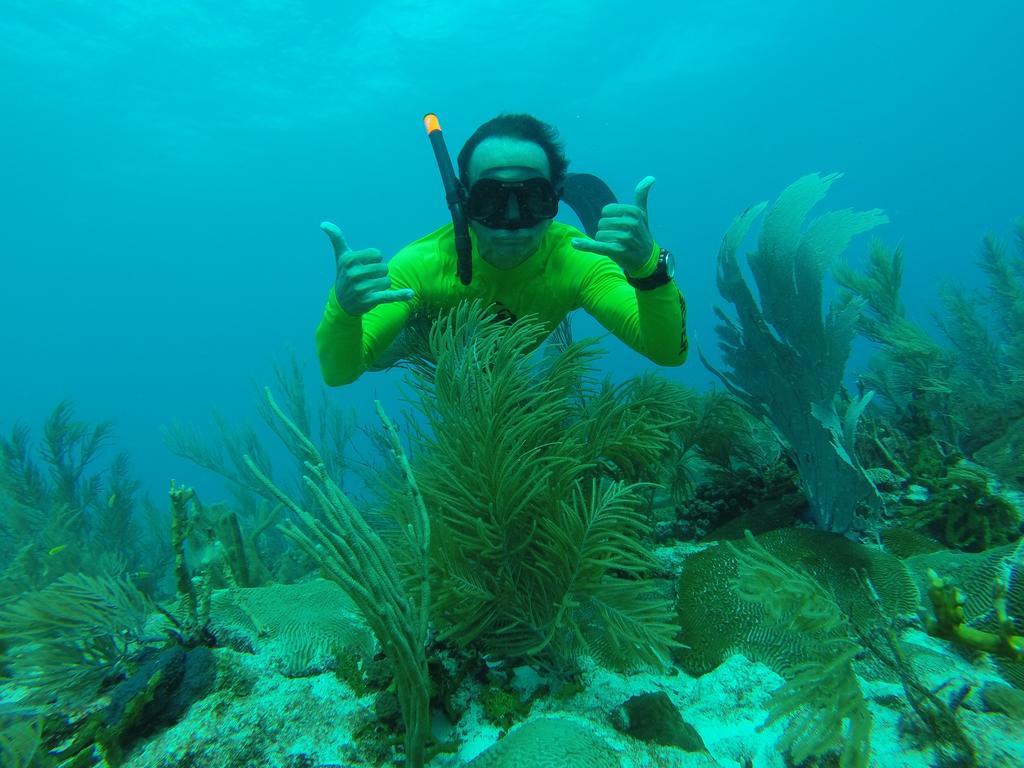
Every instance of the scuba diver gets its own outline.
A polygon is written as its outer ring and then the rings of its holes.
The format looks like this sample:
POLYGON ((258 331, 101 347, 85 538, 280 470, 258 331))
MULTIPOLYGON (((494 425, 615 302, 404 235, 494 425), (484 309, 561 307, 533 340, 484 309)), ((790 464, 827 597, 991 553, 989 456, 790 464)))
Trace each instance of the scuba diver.
POLYGON ((481 299, 507 321, 532 313, 550 334, 571 311, 581 307, 623 342, 660 366, 679 366, 687 359, 686 304, 674 281, 674 256, 655 241, 648 226, 647 201, 654 179, 648 175, 636 187, 634 204, 619 204, 601 180, 589 174, 567 173, 568 162, 553 127, 528 114, 502 114, 480 125, 458 153, 456 177, 435 115, 423 118, 442 176, 452 222, 401 249, 386 265, 379 249, 350 249, 338 227, 328 221, 320 225, 333 245, 337 273, 315 336, 323 380, 329 387, 350 384, 367 370, 380 370, 379 362, 416 311, 452 308, 462 300, 481 299), (587 234, 554 218, 562 199, 576 212, 587 234))

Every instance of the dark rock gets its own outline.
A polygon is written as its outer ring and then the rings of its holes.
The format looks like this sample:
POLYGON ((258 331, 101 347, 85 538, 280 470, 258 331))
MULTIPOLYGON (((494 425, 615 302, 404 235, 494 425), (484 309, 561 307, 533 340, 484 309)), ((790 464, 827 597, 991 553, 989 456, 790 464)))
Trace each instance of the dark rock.
POLYGON ((209 648, 199 647, 187 651, 175 645, 146 654, 135 673, 119 684, 111 693, 111 702, 101 715, 101 722, 96 733, 96 742, 102 746, 109 764, 116 765, 130 745, 158 730, 176 723, 194 702, 206 696, 212 688, 216 677, 214 658, 209 648))
POLYGON ((705 752, 706 748, 699 734, 694 727, 684 721, 666 693, 658 692, 633 696, 612 714, 611 721, 616 729, 637 739, 645 742, 677 747, 689 752, 705 752))

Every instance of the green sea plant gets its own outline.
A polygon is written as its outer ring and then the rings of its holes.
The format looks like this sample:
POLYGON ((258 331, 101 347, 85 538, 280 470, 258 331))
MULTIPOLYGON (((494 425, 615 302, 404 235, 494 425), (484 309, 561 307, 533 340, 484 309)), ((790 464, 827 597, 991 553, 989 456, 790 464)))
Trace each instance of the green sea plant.
POLYGON ((730 585, 741 599, 764 607, 771 622, 811 640, 816 648, 815 653, 792 665, 784 674, 788 681, 772 695, 765 727, 785 717, 790 717, 778 746, 780 750, 791 755, 795 765, 833 750, 840 750, 839 768, 865 768, 869 761, 872 718, 851 664, 862 648, 850 638, 849 620, 831 595, 810 575, 789 565, 767 551, 748 531, 744 548, 728 543, 739 566, 730 585))
MULTIPOLYGON (((465 303, 439 318, 431 329, 429 363, 414 365, 413 387, 426 425, 414 422, 410 458, 432 520, 433 615, 443 637, 501 660, 530 662, 567 679, 576 673, 579 657, 589 654, 615 667, 665 666, 676 641, 671 606, 650 576, 657 568, 646 539, 651 531, 640 498, 668 444, 668 431, 681 417, 673 408, 677 394, 645 377, 615 385, 590 380, 588 365, 595 356, 592 340, 531 354, 542 338, 543 327, 529 317, 512 324, 495 322, 483 304, 465 303)), ((383 492, 381 506, 386 509, 394 504, 383 492)))
POLYGON ((483 691, 480 697, 484 718, 493 725, 507 730, 515 723, 528 716, 533 702, 532 699, 523 700, 521 694, 508 688, 492 684, 483 691))
POLYGON ((41 444, 34 447, 29 427, 16 423, 8 436, 0 436, 0 573, 3 593, 14 594, 26 589, 41 589, 64 574, 81 572, 92 574, 132 572, 156 567, 155 559, 143 553, 150 549, 136 517, 139 482, 131 475, 129 459, 124 452, 117 453, 105 471, 94 469, 112 439, 112 423, 90 424, 76 419, 71 401, 63 401, 54 408, 43 425, 41 444))
POLYGON ((156 611, 150 601, 125 577, 94 577, 83 574, 65 574, 42 589, 27 592, 17 599, 0 606, 0 639, 11 644, 6 654, 11 679, 28 694, 29 700, 41 705, 55 702, 59 709, 66 712, 91 703, 109 681, 126 672, 133 656, 154 639, 146 630, 147 619, 156 611))
POLYGON ((8 768, 38 768, 41 764, 39 760, 42 750, 42 735, 43 719, 32 711, 5 703, 0 703, 0 764, 8 768))
MULTIPOLYGON (((991 234, 984 239, 978 264, 988 283, 983 290, 969 290, 960 283, 950 283, 940 291, 943 310, 932 315, 944 338, 938 341, 908 318, 899 296, 903 275, 903 257, 900 249, 890 250, 874 242, 868 267, 862 274, 840 265, 835 272, 838 283, 866 305, 858 320, 858 331, 878 346, 878 353, 861 379, 864 385, 878 391, 883 407, 912 441, 925 440, 937 442, 945 456, 957 453, 981 461, 974 455, 1009 432, 1024 416, 1024 219, 1017 223, 1017 254, 1013 254, 991 234)), ((1006 481, 1024 478, 1024 466, 1018 461, 1020 451, 1010 451, 995 467, 1006 481)))
POLYGON ((987 469, 963 458, 954 464, 934 470, 934 475, 914 478, 916 482, 927 487, 930 493, 927 498, 902 501, 896 509, 901 525, 933 536, 949 547, 966 551, 979 552, 1018 540, 1021 532, 1021 512, 1009 497, 998 491, 995 479, 987 469))
POLYGON ((857 423, 872 394, 845 398, 841 385, 862 302, 857 300, 836 301, 823 316, 824 273, 853 237, 888 221, 881 211, 831 211, 802 226, 810 210, 822 200, 839 175, 810 174, 788 186, 767 213, 755 252, 747 257, 761 300, 756 300, 737 261, 736 252, 767 203, 755 205, 736 218, 723 240, 718 257, 717 285, 723 298, 735 306, 736 322, 719 309, 714 310, 722 323, 716 328, 726 370, 715 368, 702 353, 701 360, 753 413, 771 423, 783 439, 795 462, 814 524, 824 530, 844 532, 854 526, 859 505, 878 506, 878 493, 858 462, 854 444, 857 423))
POLYGON ((378 402, 377 409, 404 481, 405 505, 400 514, 398 530, 408 562, 416 561, 415 573, 403 581, 391 551, 332 478, 318 450, 292 419, 278 406, 268 388, 266 395, 267 405, 306 460, 304 482, 311 496, 316 500, 319 516, 304 508, 273 483, 250 456, 245 458, 250 472, 266 487, 268 493, 292 512, 295 520, 285 528, 285 533, 345 591, 375 635, 393 667, 397 693, 405 726, 405 758, 408 768, 422 768, 426 760, 426 747, 430 732, 429 683, 425 650, 431 597, 429 549, 431 538, 431 524, 417 483, 394 428, 378 402))
MULTIPOLYGON (((281 461, 279 449, 252 425, 235 426, 220 414, 213 414, 218 433, 215 439, 206 438, 197 427, 175 422, 162 430, 164 441, 172 452, 227 480, 233 503, 212 505, 199 510, 201 518, 192 526, 194 543, 208 549, 219 549, 228 567, 223 573, 240 586, 251 587, 276 581, 288 582, 299 576, 309 562, 294 563, 295 550, 277 528, 282 507, 248 466, 247 456, 261 472, 305 508, 313 508, 315 501, 302 481, 305 457, 304 449, 280 423, 261 396, 256 405, 263 426, 285 450, 286 461, 281 461)), ((355 432, 354 414, 333 404, 322 386, 314 399, 310 396, 298 361, 293 355, 288 362, 274 365, 274 386, 281 394, 280 409, 317 448, 331 477, 344 486, 345 452, 355 432)))

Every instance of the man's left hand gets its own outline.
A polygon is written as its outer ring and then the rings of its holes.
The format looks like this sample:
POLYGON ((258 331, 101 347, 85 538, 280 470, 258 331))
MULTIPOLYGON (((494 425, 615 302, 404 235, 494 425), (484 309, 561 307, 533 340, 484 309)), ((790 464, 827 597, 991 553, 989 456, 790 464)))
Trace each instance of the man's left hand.
POLYGON ((635 187, 635 205, 614 203, 603 207, 595 238, 573 238, 572 245, 579 250, 604 255, 612 259, 629 274, 633 274, 647 263, 653 251, 654 241, 649 228, 648 217, 648 196, 656 178, 648 175, 635 187))

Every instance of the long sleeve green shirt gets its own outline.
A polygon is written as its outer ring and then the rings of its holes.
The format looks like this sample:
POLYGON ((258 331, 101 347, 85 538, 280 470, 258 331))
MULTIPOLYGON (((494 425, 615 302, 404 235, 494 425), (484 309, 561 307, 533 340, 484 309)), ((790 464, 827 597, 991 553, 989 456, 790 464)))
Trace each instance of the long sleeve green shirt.
MULTIPOLYGON (((412 288, 416 297, 409 301, 380 304, 364 314, 355 317, 339 307, 333 286, 315 336, 324 383, 338 387, 355 381, 390 346, 415 310, 422 306, 444 310, 464 300, 481 299, 518 317, 534 313, 549 334, 570 311, 582 308, 619 339, 659 366, 681 366, 688 354, 685 301, 674 282, 647 291, 635 290, 626 280, 621 268, 608 257, 576 250, 570 240, 585 236, 571 225, 553 221, 536 253, 514 269, 499 270, 481 259, 473 237, 472 282, 463 286, 457 277, 453 227, 449 224, 401 249, 387 264, 392 289, 412 288)), ((656 266, 657 247, 638 277, 650 274, 656 266)))

